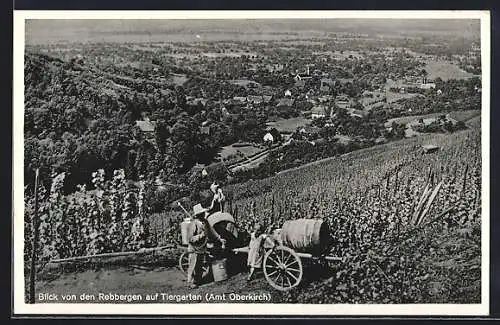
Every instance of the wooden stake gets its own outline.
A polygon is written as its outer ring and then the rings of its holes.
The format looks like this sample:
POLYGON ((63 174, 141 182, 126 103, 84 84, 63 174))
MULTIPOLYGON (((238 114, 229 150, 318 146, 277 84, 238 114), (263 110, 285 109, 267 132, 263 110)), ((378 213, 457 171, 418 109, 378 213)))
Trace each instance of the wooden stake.
POLYGON ((416 224, 417 226, 421 224, 425 219, 425 217, 428 212, 442 185, 442 180, 435 188, 432 193, 428 200, 425 208, 416 224))
POLYGON ((380 201, 381 195, 381 188, 379 184, 378 186, 378 197, 379 207, 378 211, 379 217, 380 219, 381 209, 381 199, 380 201))
POLYGON ((463 181, 463 185, 461 195, 462 197, 464 194, 466 185, 467 175, 469 167, 469 165, 467 164, 465 169, 463 181))
POLYGON ((420 198, 413 214, 411 218, 411 222, 414 226, 418 220, 418 218, 420 214, 424 204, 428 198, 431 192, 430 188, 430 184, 427 184, 420 198))
POLYGON ((29 300, 30 305, 35 303, 35 293, 36 271, 37 252, 38 246, 39 229, 38 224, 38 189, 39 169, 37 168, 35 172, 35 184, 34 193, 35 199, 34 197, 35 202, 34 213, 32 219, 32 229, 33 233, 31 257, 30 272, 29 300))
POLYGON ((480 207, 481 199, 481 191, 477 189, 474 191, 476 192, 475 195, 475 208, 476 208, 480 207))
POLYGON ((399 169, 396 169, 395 174, 394 192, 394 194, 396 194, 398 190, 399 174, 398 176, 399 172, 399 169))
POLYGON ((453 178, 452 183, 455 184, 457 170, 458 166, 456 162, 453 170, 453 178))
MULTIPOLYGON (((160 214, 159 216, 160 218, 161 224, 161 243, 163 243, 164 242, 166 238, 165 233, 165 227, 164 216, 160 214)), ((158 243, 159 245, 160 243, 160 242, 158 243)))

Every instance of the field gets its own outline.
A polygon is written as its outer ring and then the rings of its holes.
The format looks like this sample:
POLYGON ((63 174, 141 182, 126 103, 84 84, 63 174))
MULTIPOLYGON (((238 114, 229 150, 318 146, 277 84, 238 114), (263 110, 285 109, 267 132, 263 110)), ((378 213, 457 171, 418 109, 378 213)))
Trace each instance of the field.
POLYGON ((225 160, 234 155, 238 156, 241 158, 251 156, 260 152, 264 150, 260 148, 252 145, 244 146, 235 146, 231 145, 229 146, 222 147, 220 154, 221 159, 225 160))
POLYGON ((397 93, 389 91, 386 91, 387 104, 388 103, 392 103, 397 101, 401 99, 405 99, 415 97, 419 95, 420 94, 410 93, 397 93))
POLYGON ((182 85, 188 81, 189 79, 186 75, 176 74, 171 74, 169 77, 174 84, 178 85, 182 85))
POLYGON ((407 124, 417 120, 421 118, 423 119, 427 119, 434 118, 438 116, 443 115, 443 113, 432 113, 430 114, 421 115, 413 116, 406 116, 397 118, 389 119, 385 124, 386 127, 390 126, 394 121, 398 124, 407 124))
POLYGON ((465 79, 469 78, 474 77, 474 75, 465 71, 464 71, 454 64, 442 61, 427 60, 426 62, 425 69, 428 73, 428 79, 432 80, 439 77, 443 80, 456 79, 465 79))
POLYGON ((394 122, 401 124, 406 124, 410 123, 419 119, 427 119, 434 118, 441 115, 446 115, 453 119, 457 121, 461 121, 465 122, 481 114, 481 112, 477 110, 466 110, 464 111, 454 111, 447 114, 445 113, 434 113, 422 115, 412 116, 408 116, 391 119, 388 120, 385 124, 386 127, 390 126, 394 122))
POLYGON ((260 84, 256 82, 249 80, 231 80, 230 83, 232 83, 232 84, 244 87, 248 87, 250 85, 254 85, 258 87, 260 87, 260 84))
POLYGON ((475 116, 466 122, 467 125, 472 128, 481 128, 481 116, 475 116))
POLYGON ((416 136, 421 136, 422 133, 415 131, 411 126, 416 123, 418 119, 423 119, 424 123, 429 123, 436 119, 439 115, 445 115, 449 118, 456 121, 460 121, 464 122, 473 128, 480 128, 480 123, 478 124, 474 121, 470 121, 477 118, 481 119, 480 118, 480 110, 465 110, 463 111, 454 111, 446 114, 444 113, 434 113, 422 115, 401 117, 388 120, 385 124, 386 127, 388 127, 394 122, 399 124, 403 124, 407 126, 405 130, 405 137, 409 138, 416 136))
POLYGON ((342 53, 339 51, 326 51, 322 52, 313 52, 314 55, 327 56, 331 57, 332 59, 343 60, 349 58, 354 58, 361 59, 364 57, 361 53, 354 51, 343 51, 342 53))
POLYGON ((208 52, 204 52, 200 55, 211 58, 228 57, 232 57, 237 58, 235 57, 250 56, 255 56, 259 55, 255 52, 230 52, 222 53, 208 52))
POLYGON ((390 88, 395 87, 400 87, 404 86, 404 82, 401 80, 394 81, 389 79, 386 84, 385 89, 385 94, 387 99, 387 103, 392 103, 397 101, 401 99, 405 99, 414 97, 419 96, 419 94, 413 93, 406 93, 394 92, 390 91, 390 88))
POLYGON ((248 160, 231 167, 232 172, 240 171, 243 170, 247 170, 255 168, 262 164, 265 160, 267 158, 268 154, 269 153, 262 153, 257 155, 248 160))
POLYGON ((463 111, 456 111, 449 113, 449 117, 457 121, 461 121, 466 122, 471 120, 477 117, 480 117, 481 113, 479 110, 467 110, 463 111))
POLYGON ((298 127, 302 127, 305 126, 311 122, 311 121, 312 120, 301 117, 295 117, 297 118, 281 119, 273 122, 269 122, 266 124, 270 127, 276 128, 280 133, 291 133, 295 132, 298 127))

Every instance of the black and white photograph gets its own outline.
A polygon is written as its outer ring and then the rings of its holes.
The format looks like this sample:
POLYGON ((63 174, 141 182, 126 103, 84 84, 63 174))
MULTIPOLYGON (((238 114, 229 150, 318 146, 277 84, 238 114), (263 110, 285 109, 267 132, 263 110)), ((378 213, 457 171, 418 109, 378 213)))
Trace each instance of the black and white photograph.
POLYGON ((259 12, 24 12, 15 12, 14 67, 14 311, 26 314, 82 314, 385 315, 487 315, 489 301, 489 118, 490 28, 488 11, 296 12, 279 11, 259 12))

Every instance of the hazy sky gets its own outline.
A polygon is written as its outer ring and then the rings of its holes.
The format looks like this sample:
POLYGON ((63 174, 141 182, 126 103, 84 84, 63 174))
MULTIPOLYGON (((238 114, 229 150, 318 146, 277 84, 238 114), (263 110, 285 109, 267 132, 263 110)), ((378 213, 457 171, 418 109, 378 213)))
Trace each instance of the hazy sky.
POLYGON ((433 33, 444 33, 458 36, 475 37, 479 39, 479 20, 466 19, 456 20, 416 19, 412 20, 392 19, 316 19, 312 20, 292 19, 226 20, 127 20, 26 20, 26 43, 31 44, 38 44, 60 42, 125 41, 146 40, 159 41, 169 41, 190 40, 191 35, 230 34, 249 34, 260 35, 272 33, 299 33, 303 35, 310 33, 343 32, 384 34, 389 35, 419 35, 433 33))

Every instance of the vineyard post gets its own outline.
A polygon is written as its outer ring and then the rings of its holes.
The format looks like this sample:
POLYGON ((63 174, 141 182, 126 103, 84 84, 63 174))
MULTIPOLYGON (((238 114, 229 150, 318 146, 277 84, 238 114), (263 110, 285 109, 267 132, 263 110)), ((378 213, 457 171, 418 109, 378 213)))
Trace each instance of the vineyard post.
POLYGON ((390 183, 390 170, 389 173, 387 176, 386 186, 385 191, 385 199, 387 199, 389 191, 390 191, 389 187, 390 183))
POLYGON ((381 199, 381 188, 380 184, 377 184, 378 190, 378 200, 379 204, 378 209, 379 215, 378 215, 380 218, 381 210, 381 205, 380 201, 381 203, 380 197, 381 199))
POLYGON ((399 169, 397 168, 396 167, 395 174, 394 191, 394 196, 397 193, 398 189, 398 185, 399 179, 398 181, 399 173, 399 169))
POLYGON ((476 188, 476 208, 481 207, 481 190, 476 188))
POLYGON ((465 191, 466 185, 466 181, 469 165, 467 164, 465 168, 463 181, 463 185, 462 189, 461 196, 463 196, 465 191))
POLYGON ((399 205, 396 205, 396 210, 395 214, 396 222, 396 229, 397 237, 399 237, 400 233, 400 229, 401 219, 402 219, 400 215, 399 214, 399 205))
POLYGON ((275 207, 275 197, 273 192, 272 196, 271 207, 271 222, 274 223, 275 207))
POLYGON ((162 245, 166 239, 165 230, 165 226, 164 215, 160 214, 161 228, 161 232, 160 237, 161 235, 161 241, 157 243, 159 244, 157 245, 162 245))
POLYGON ((38 225, 38 187, 39 171, 38 167, 35 172, 35 181, 34 194, 35 198, 34 209, 34 213, 32 219, 32 225, 33 235, 32 246, 31 259, 30 270, 29 303, 31 304, 35 304, 35 291, 36 269, 37 252, 38 246, 37 248, 39 232, 38 225))
POLYGON ((455 183, 457 171, 458 165, 458 163, 455 163, 454 169, 453 172, 453 178, 452 183, 455 183))

